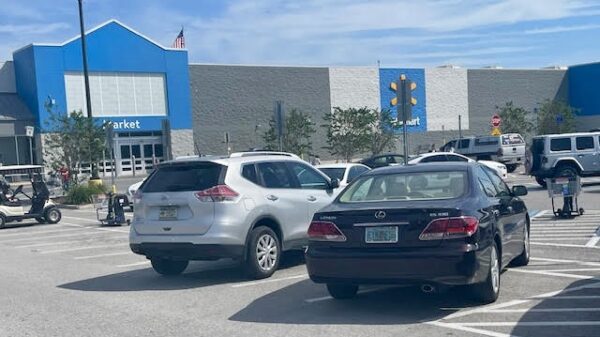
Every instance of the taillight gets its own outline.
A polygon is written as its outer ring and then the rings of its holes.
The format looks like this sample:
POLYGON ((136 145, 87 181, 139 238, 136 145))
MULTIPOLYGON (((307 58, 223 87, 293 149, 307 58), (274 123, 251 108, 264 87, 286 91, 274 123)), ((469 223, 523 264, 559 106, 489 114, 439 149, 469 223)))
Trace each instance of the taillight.
POLYGON ((470 237, 477 231, 479 222, 477 218, 473 217, 463 216, 464 217, 441 218, 431 221, 419 236, 419 240, 439 240, 447 238, 453 238, 470 237))
POLYGON ((346 241, 346 237, 333 222, 323 221, 312 221, 309 227, 308 232, 309 239, 313 240, 324 241, 331 241, 342 242, 346 241))
POLYGON ((211 188, 201 191, 197 192, 194 194, 197 199, 203 202, 213 202, 234 201, 239 195, 238 193, 226 185, 218 185, 211 188))

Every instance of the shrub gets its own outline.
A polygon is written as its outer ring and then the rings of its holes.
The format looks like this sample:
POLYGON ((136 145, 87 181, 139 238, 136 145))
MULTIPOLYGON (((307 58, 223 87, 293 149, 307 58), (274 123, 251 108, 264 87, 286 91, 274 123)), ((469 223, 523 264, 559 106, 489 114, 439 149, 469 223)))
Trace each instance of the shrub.
POLYGON ((106 193, 106 187, 103 185, 95 185, 91 186, 87 185, 74 185, 67 193, 66 199, 66 203, 78 205, 83 204, 91 203, 94 195, 102 194, 106 193))

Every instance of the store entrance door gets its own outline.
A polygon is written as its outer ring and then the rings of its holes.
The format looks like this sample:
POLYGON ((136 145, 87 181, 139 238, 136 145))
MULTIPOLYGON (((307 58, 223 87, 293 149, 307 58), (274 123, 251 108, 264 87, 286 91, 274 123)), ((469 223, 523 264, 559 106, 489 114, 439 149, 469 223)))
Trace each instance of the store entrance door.
POLYGON ((117 175, 122 176, 127 176, 144 175, 150 173, 156 165, 164 160, 162 137, 154 135, 145 136, 136 136, 132 134, 130 137, 117 137, 115 140, 115 158, 117 175))

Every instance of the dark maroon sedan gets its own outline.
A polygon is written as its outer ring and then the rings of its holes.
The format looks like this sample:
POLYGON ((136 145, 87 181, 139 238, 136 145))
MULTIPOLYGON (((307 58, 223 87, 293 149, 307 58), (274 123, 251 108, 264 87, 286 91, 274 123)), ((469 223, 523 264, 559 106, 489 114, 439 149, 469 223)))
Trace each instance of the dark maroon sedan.
POLYGON ((529 260, 529 219, 525 203, 518 197, 528 193, 524 186, 514 186, 511 190, 494 171, 477 163, 442 163, 436 164, 399 166, 379 169, 364 174, 343 191, 333 203, 315 214, 308 231, 310 241, 306 256, 308 273, 314 282, 326 284, 331 295, 338 299, 354 297, 360 284, 419 284, 424 292, 430 292, 441 286, 469 285, 476 298, 483 302, 492 302, 497 299, 500 289, 500 274, 502 269, 510 263, 514 265, 526 265, 529 260))

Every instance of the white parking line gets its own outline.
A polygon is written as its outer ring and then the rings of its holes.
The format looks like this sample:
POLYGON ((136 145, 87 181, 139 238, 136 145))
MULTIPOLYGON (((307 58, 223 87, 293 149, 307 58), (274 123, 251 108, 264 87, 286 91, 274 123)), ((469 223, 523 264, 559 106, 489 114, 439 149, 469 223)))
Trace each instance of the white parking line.
POLYGON ((299 274, 301 275, 296 275, 292 276, 265 280, 259 281, 248 282, 237 284, 230 286, 233 288, 238 288, 252 286, 269 283, 277 282, 296 279, 308 278, 308 274, 299 274))
MULTIPOLYGON (((529 302, 528 300, 513 300, 507 302, 487 305, 472 309, 459 311, 449 315, 443 318, 445 320, 466 316, 477 313, 482 313, 491 310, 499 309, 503 308, 517 305, 529 302)), ((448 311, 456 310, 460 310, 456 308, 440 308, 443 310, 450 310, 448 311)))
POLYGON ((562 259, 542 258, 538 257, 531 257, 530 260, 535 261, 553 262, 560 263, 573 263, 592 266, 600 266, 600 262, 582 261, 578 260, 562 259))
POLYGON ((130 251, 125 251, 127 252, 121 252, 102 254, 92 255, 84 256, 80 256, 73 258, 76 260, 92 259, 97 258, 101 258, 115 256, 126 255, 130 255, 134 254, 130 251))
POLYGON ((106 245, 91 246, 72 248, 55 250, 43 251, 40 252, 40 254, 49 254, 67 252, 85 250, 91 249, 106 248, 118 246, 129 245, 129 243, 114 243, 116 244, 106 245))
POLYGON ((577 269, 559 269, 543 270, 546 272, 573 272, 592 271, 600 271, 600 268, 581 268, 577 269))
POLYGON ((548 211, 545 210, 543 210, 530 217, 531 219, 532 220, 538 218, 542 216, 548 211))
POLYGON ((561 326, 600 326, 600 321, 554 321, 532 322, 524 322, 518 321, 516 322, 465 322, 467 323, 461 322, 460 325, 464 327, 491 327, 524 326, 528 327, 561 326))
POLYGON ((541 270, 537 270, 517 269, 509 269, 507 270, 513 272, 526 273, 542 275, 551 276, 570 278, 579 279, 593 279, 596 277, 592 276, 584 275, 570 274, 562 273, 548 272, 541 270))
MULTIPOLYGON (((600 296, 592 295, 583 295, 581 296, 559 296, 545 297, 544 300, 581 300, 596 299, 600 299, 600 296)), ((537 298, 539 297, 534 297, 537 298)))
POLYGON ((540 242, 530 242, 531 246, 532 245, 553 246, 558 247, 580 248, 599 249, 600 249, 600 247, 594 246, 589 247, 584 245, 566 244, 560 244, 540 242))
POLYGON ((585 233, 590 234, 594 232, 593 230, 587 229, 564 229, 560 228, 562 229, 552 229, 536 230, 532 231, 531 235, 536 234, 542 234, 540 235, 549 234, 570 233, 585 233))
POLYGON ((530 297, 530 299, 543 299, 556 298, 556 296, 560 296, 565 297, 563 294, 569 293, 581 290, 595 288, 600 288, 600 282, 596 282, 594 283, 590 283, 579 286, 561 290, 549 292, 548 293, 540 294, 530 297))
POLYGON ((556 241, 575 240, 581 240, 585 242, 587 242, 589 238, 589 236, 584 236, 580 237, 535 237, 537 238, 531 237, 531 242, 537 242, 552 241, 556 241))
POLYGON ((106 234, 107 233, 99 232, 83 232, 81 233, 73 233, 61 235, 43 236, 39 237, 27 238, 20 238, 15 240, 7 241, 8 242, 12 243, 16 242, 29 241, 46 240, 50 240, 58 238, 74 237, 79 236, 98 235, 102 234, 106 234))
POLYGON ((434 325, 440 327, 446 328, 450 328, 462 331, 467 332, 483 335, 493 337, 518 337, 512 335, 503 333, 474 328, 475 327, 467 327, 457 323, 446 323, 438 321, 431 322, 427 322, 427 324, 434 325))
POLYGON ((487 311, 490 313, 533 313, 537 312, 544 313, 549 313, 572 312, 600 312, 600 308, 561 308, 543 309, 528 308, 524 309, 500 309, 487 311))
POLYGON ((70 244, 79 242, 83 242, 79 240, 72 240, 72 241, 52 242, 48 242, 33 244, 22 245, 18 246, 14 246, 14 248, 28 248, 39 247, 50 246, 59 245, 70 244))
POLYGON ((72 228, 72 226, 68 225, 64 225, 60 227, 66 227, 68 228, 60 229, 49 230, 39 231, 27 231, 15 233, 1 234, 0 235, 0 239, 9 238, 9 240, 0 240, 0 242, 10 242, 12 237, 22 236, 43 234, 52 233, 60 233, 73 231, 78 230, 80 230, 80 228, 72 228))
POLYGON ((600 227, 599 227, 594 234, 594 236, 586 243, 586 247, 594 247, 600 240, 600 227))
POLYGON ((143 262, 130 263, 132 264, 117 265, 117 267, 122 268, 132 267, 146 265, 150 264, 150 261, 141 261, 143 262))

